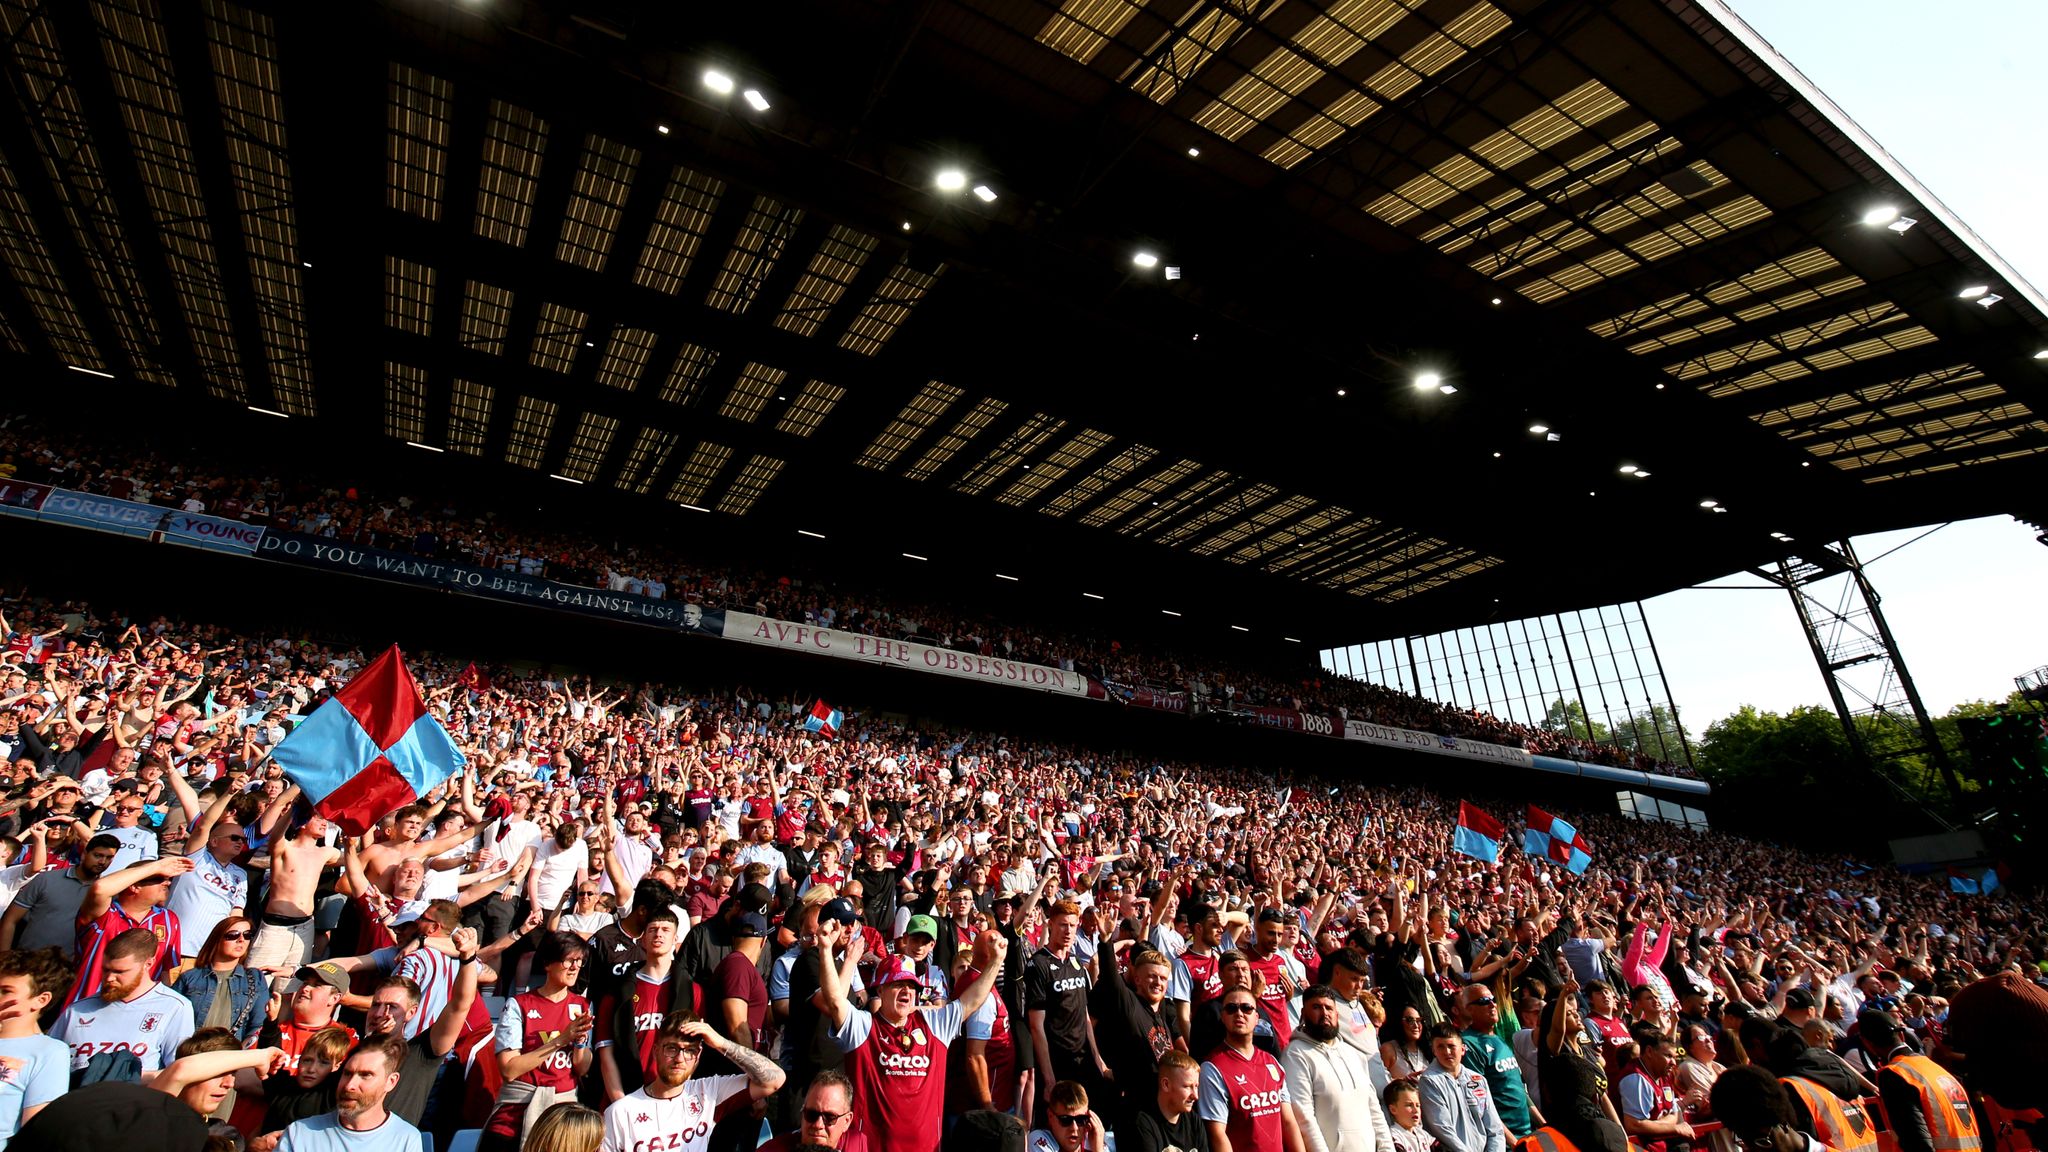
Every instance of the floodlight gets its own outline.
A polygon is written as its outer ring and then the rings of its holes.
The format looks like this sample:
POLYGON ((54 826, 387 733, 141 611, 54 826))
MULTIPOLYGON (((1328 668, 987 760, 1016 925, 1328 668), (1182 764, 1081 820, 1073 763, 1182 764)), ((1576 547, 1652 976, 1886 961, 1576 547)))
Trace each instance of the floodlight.
POLYGON ((1887 229, 1896 233, 1903 234, 1916 225, 1919 221, 1906 217, 1901 217, 1887 225, 1887 229))
POLYGON ((1622 464, 1618 469, 1621 474, 1633 474, 1638 471, 1637 466, 1630 464, 1622 464))
POLYGON ((1427 390, 1439 387, 1442 383, 1442 377, 1436 372, 1424 372, 1416 377, 1414 383, 1415 387, 1420 390, 1427 390))
POLYGON ((967 184, 967 176, 962 170, 955 168, 947 168, 938 172, 935 177, 936 186, 942 191, 956 192, 965 188, 967 184))
POLYGON ((1982 296, 1989 292, 1989 287, 1985 285, 1974 285, 1963 288, 1957 295, 1962 299, 1974 299, 1982 296))
POLYGON ((998 198, 997 193, 986 185, 975 185, 972 190, 974 195, 985 203, 993 202, 998 198))
POLYGON ((1561 434, 1554 432, 1548 432, 1545 437, 1546 441, 1551 442, 1559 442, 1561 439, 1561 434))
POLYGON ((1182 270, 1180 266, 1173 266, 1169 265, 1164 268, 1165 279, 1169 281, 1179 281, 1182 277, 1182 270))
POLYGON ((1159 260, 1156 254, 1146 251, 1139 251, 1132 256, 1133 263, 1139 267, 1149 269, 1158 265, 1159 260))
POLYGON ((1718 501, 1711 499, 1705 499, 1700 502, 1699 507, 1711 509, 1719 506, 1718 501))
POLYGON ((758 90, 748 89, 743 93, 743 97, 750 107, 759 112, 764 112, 770 109, 770 103, 758 90))
POLYGON ((1543 434, 1549 431, 1548 426, 1539 423, 1530 425, 1529 431, 1533 434, 1543 434))
POLYGON ((666 125, 657 125, 656 128, 657 132, 662 135, 666 135, 670 134, 670 128, 666 125))
POLYGON ((1999 294, 1993 293, 1978 298, 1976 302, 1982 307, 1988 308, 2002 301, 2003 297, 1999 294))
POLYGON ((730 76, 717 70, 713 69, 704 71, 702 78, 704 86, 722 95, 730 94, 735 89, 735 83, 730 76))
POLYGON ((2048 360, 2048 349, 2044 349, 2035 353, 2033 358, 2037 360, 2048 360))
POLYGON ((1879 226, 1886 225, 1899 218, 1900 212, 1896 207, 1888 205, 1882 205, 1871 208, 1863 215, 1862 222, 1868 226, 1879 226))
POLYGON ((1441 394, 1448 395, 1455 394, 1458 390, 1454 385, 1444 384, 1439 386, 1438 390, 1441 394))
POLYGON ((1199 158, 1201 153, 1199 148, 1191 146, 1187 150, 1187 155, 1191 158, 1199 158))

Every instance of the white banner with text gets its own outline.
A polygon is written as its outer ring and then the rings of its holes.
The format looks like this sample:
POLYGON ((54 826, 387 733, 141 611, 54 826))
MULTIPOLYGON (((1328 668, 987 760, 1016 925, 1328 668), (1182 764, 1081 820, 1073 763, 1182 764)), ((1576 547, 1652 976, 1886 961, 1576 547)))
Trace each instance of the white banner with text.
POLYGON ((1357 720, 1348 720, 1344 726, 1343 738, 1394 748, 1513 765, 1525 768, 1532 767, 1531 754, 1523 748, 1481 742, 1404 729, 1357 720))
POLYGON ((725 639, 888 667, 898 667, 921 672, 1083 698, 1088 696, 1088 679, 1078 672, 961 652, 910 642, 850 633, 766 618, 736 611, 726 611, 721 635, 725 639))

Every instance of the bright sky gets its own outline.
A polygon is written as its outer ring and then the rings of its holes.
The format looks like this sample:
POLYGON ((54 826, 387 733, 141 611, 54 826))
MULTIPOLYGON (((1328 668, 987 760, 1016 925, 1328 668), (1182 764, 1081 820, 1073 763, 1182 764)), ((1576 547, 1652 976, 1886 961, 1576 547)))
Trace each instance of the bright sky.
MULTIPOLYGON (((1936 16, 1922 0, 1728 0, 1741 15, 2030 282, 2048 282, 2048 230, 2039 208, 2039 113, 2048 91, 2034 57, 2048 37, 2048 1, 1988 0, 1940 6, 1936 16)), ((2020 522, 2000 517, 1955 524, 1874 564, 1868 570, 1926 706, 1937 715, 1962 700, 2004 697, 2017 674, 2048 663, 2048 552, 2020 522)), ((1778 712, 1800 704, 1827 704, 1826 690, 1784 592, 1682 590, 1645 605, 1682 719, 1693 734, 1746 702, 1778 712)), ((1905 532, 1860 539, 1854 545, 1866 562, 1918 534, 1905 532)), ((1755 577, 1735 576, 1718 584, 1759 584, 1755 577)))

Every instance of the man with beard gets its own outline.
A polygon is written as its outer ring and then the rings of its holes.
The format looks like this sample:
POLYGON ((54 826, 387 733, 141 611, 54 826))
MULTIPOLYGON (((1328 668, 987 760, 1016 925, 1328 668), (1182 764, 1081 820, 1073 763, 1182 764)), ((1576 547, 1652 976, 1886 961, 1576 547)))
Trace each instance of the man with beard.
POLYGON ((1300 1026, 1291 1039, 1281 1059, 1289 1094, 1308 1152, 1393 1152, 1391 1133, 1374 1089, 1370 1065, 1361 1050, 1342 1041, 1341 1012, 1335 990, 1319 984, 1303 994, 1300 1026))
POLYGON ((115 936, 103 946, 98 994, 80 998, 61 1013, 50 1034, 71 1046, 73 1072, 84 1070, 96 1054, 122 1050, 135 1054, 145 1077, 160 1070, 177 1047, 196 1030, 191 1001, 153 979, 152 972, 159 941, 148 928, 134 928, 115 936))
MULTIPOLYGON (((401 1081, 378 1092, 378 1104, 410 1124, 417 1124, 424 1113, 440 1065, 461 1034, 478 988, 477 939, 476 930, 464 927, 451 934, 450 942, 456 951, 456 979, 446 1010, 430 1021, 420 1021, 416 1033, 407 1039, 421 1013, 422 995, 418 985, 405 976, 388 976, 375 989, 367 1015, 366 1034, 358 1053, 381 1038, 390 1039, 401 1081)), ((349 1058, 338 1073, 337 1090, 349 1081, 349 1058)), ((328 965, 300 970, 324 980, 328 965)))
POLYGON ((644 1085, 613 1103, 604 1112, 603 1152, 640 1152, 657 1147, 667 1152, 706 1152, 720 1105, 744 1092, 750 1101, 760 1101, 778 1091, 786 1075, 770 1058, 726 1040, 714 1027, 687 1012, 675 1012, 664 1021, 654 1045, 655 1076, 644 1085), (741 1068, 741 1074, 691 1079, 706 1046, 741 1068))
MULTIPOLYGON (((285 1129, 276 1152, 416 1152, 422 1146, 418 1128, 386 1107, 388 1097, 399 1087, 403 1070, 408 1060, 405 1043, 392 1031, 368 1036, 346 1059, 336 1075, 337 1111, 294 1123, 285 1129)), ((431 1081, 431 1069, 425 1075, 431 1081)))
POLYGON ((1253 1023, 1260 1013, 1259 1001, 1249 986, 1231 987, 1220 999, 1224 1033, 1222 1042, 1210 1053, 1201 1066, 1198 1112, 1208 1129, 1210 1147, 1218 1152, 1303 1152, 1303 1139, 1280 1063, 1253 1043, 1253 1023))

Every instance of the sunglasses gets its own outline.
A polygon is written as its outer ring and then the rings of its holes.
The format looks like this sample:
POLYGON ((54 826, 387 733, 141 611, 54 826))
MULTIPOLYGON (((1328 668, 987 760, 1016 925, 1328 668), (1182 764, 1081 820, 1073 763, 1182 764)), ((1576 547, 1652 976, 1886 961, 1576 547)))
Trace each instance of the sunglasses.
POLYGON ((808 1124, 824 1125, 829 1127, 850 1116, 852 1112, 832 1112, 810 1108, 803 1108, 802 1113, 803 1121, 808 1124))
POLYGON ((224 941, 234 941, 247 940, 251 939, 253 933, 246 930, 241 930, 223 934, 221 938, 224 941))
POLYGON ((1484 1006, 1491 1006, 1496 1004, 1496 999, 1490 996, 1471 999, 1467 1005, 1473 1007, 1484 1006))
POLYGON ((1231 1004, 1222 1006, 1221 1011, 1225 1013, 1238 1014, 1250 1014, 1256 1011, 1256 1006, 1252 1004, 1231 1004))
POLYGON ((1081 1127, 1088 1122, 1090 1116, 1086 1113, 1070 1115, 1056 1115, 1052 1117, 1064 1127, 1081 1127))

